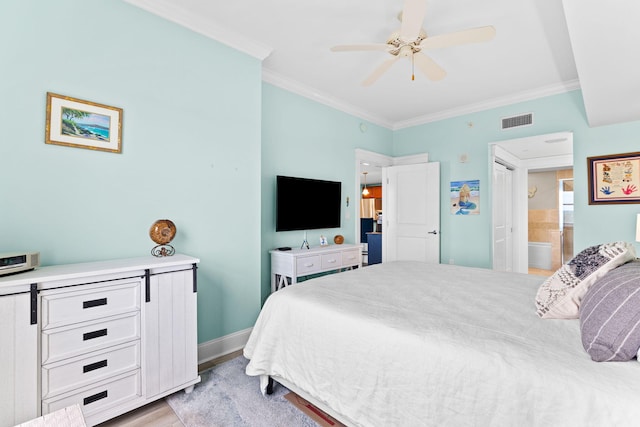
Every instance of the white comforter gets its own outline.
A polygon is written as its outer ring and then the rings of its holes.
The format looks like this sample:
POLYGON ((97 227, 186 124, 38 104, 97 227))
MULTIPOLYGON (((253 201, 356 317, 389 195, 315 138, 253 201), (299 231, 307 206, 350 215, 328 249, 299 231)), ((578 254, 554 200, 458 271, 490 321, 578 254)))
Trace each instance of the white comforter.
POLYGON ((323 277, 291 286, 271 295, 263 308, 244 351, 250 362, 246 371, 248 375, 271 375, 282 378, 331 408, 354 426, 640 426, 640 362, 594 363, 582 349, 578 320, 542 320, 535 313, 534 298, 542 277, 446 265, 433 265, 414 262, 397 262, 372 266, 357 270, 323 277))

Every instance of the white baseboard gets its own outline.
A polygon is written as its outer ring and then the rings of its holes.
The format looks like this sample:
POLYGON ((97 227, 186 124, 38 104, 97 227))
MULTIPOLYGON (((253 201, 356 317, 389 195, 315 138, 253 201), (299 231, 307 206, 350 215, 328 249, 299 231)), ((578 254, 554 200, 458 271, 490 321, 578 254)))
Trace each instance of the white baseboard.
POLYGON ((204 343, 198 344, 198 364, 201 364, 241 349, 244 347, 250 335, 252 328, 248 328, 204 343))

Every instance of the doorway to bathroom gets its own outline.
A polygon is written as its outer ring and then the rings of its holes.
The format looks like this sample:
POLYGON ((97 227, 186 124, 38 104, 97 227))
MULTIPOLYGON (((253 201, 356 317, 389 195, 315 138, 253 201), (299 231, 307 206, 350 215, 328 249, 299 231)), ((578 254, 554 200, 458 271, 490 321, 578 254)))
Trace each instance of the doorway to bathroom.
POLYGON ((528 175, 528 261, 529 273, 546 275, 550 275, 562 265, 573 257, 573 169, 568 167, 563 169, 536 171, 530 171, 528 175))
MULTIPOLYGON (((490 154, 489 158, 491 175, 492 219, 492 245, 493 269, 529 273, 529 253, 531 249, 531 237, 529 233, 529 196, 531 188, 528 176, 530 172, 544 172, 560 170, 573 170, 573 132, 559 132, 552 134, 547 134, 490 143, 490 154), (509 191, 498 191, 500 183, 496 164, 503 165, 510 178, 509 191), (511 218, 502 218, 506 212, 511 218)), ((573 203, 559 203, 560 192, 557 186, 559 182, 555 181, 553 192, 557 206, 564 205, 562 209, 558 208, 558 215, 551 219, 545 218, 547 232, 554 226, 559 238, 561 230, 564 234, 565 244, 570 250, 564 248, 559 252, 561 261, 564 254, 564 262, 572 251, 573 221, 573 203), (563 211, 563 224, 560 226, 560 211, 563 211)), ((549 253, 550 246, 547 241, 545 253, 549 253)), ((571 186, 573 182, 566 181, 566 189, 571 186)), ((570 197, 568 191, 562 191, 563 196, 570 197)), ((570 176, 562 176, 563 179, 573 178, 572 171, 570 176)), ((556 250, 560 250, 563 245, 556 245, 556 250)))

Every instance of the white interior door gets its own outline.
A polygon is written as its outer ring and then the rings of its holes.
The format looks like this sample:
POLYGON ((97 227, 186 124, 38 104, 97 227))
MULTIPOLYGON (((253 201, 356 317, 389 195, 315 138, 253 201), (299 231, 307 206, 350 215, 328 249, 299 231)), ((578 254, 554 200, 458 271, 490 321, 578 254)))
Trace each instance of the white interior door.
POLYGON ((500 271, 513 271, 513 238, 512 234, 513 226, 513 213, 511 197, 513 190, 513 182, 512 171, 500 163, 494 162, 493 167, 493 269, 500 271))
POLYGON ((384 262, 403 260, 415 260, 433 263, 440 263, 440 165, 437 161, 410 165, 383 167, 383 231, 384 241, 382 258, 384 262))

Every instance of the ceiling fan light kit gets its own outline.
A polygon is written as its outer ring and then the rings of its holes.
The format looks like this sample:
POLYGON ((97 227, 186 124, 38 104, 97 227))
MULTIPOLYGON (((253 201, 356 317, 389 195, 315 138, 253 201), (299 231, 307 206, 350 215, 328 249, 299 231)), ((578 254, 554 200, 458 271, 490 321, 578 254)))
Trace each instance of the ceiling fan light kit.
POLYGON ((386 43, 377 43, 349 45, 340 45, 330 48, 335 52, 358 51, 385 51, 393 57, 381 63, 362 83, 365 87, 371 85, 395 63, 401 57, 412 58, 412 80, 414 80, 413 69, 415 65, 429 80, 436 81, 443 79, 446 75, 446 71, 432 59, 423 52, 423 50, 445 48, 466 44, 488 41, 495 37, 496 32, 493 26, 479 27, 430 37, 422 27, 426 11, 426 0, 405 0, 403 10, 398 16, 401 22, 400 30, 391 34, 386 43))

